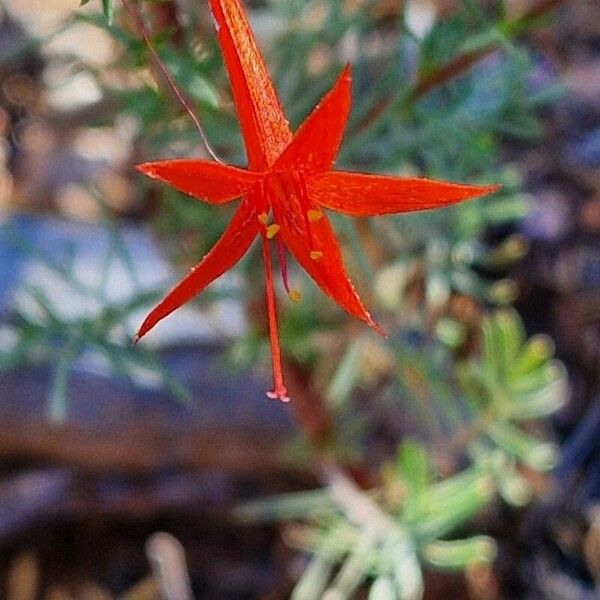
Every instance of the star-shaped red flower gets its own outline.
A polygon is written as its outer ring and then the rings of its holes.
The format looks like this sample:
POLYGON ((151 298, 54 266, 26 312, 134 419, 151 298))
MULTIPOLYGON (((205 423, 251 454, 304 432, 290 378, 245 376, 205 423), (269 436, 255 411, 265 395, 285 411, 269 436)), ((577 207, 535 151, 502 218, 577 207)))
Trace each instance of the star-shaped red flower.
POLYGON ((297 293, 288 289, 284 253, 284 245, 322 290, 347 312, 382 332, 362 303, 345 271, 338 243, 323 208, 352 216, 371 216, 436 208, 494 191, 498 186, 476 186, 414 178, 402 178, 331 170, 350 110, 351 92, 350 67, 344 69, 333 86, 293 135, 290 129, 239 0, 209 0, 220 45, 230 80, 248 159, 248 170, 210 161, 191 159, 171 160, 146 163, 136 167, 142 172, 196 198, 217 205, 242 197, 240 205, 220 239, 184 279, 180 281, 148 315, 137 333, 137 340, 144 335, 159 321, 200 292, 242 258, 257 235, 261 237, 264 263, 274 386, 267 396, 285 401, 289 400, 283 380, 277 330, 270 247, 270 241, 276 243, 285 287, 293 300, 297 293))

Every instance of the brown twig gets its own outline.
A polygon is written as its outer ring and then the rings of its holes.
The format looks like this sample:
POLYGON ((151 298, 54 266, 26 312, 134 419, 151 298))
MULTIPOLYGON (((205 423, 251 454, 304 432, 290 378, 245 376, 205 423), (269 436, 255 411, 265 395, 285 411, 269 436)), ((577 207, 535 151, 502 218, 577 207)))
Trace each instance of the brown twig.
MULTIPOLYGON (((469 69, 473 65, 500 48, 499 42, 492 42, 480 50, 460 54, 444 65, 430 73, 422 76, 418 79, 410 95, 410 100, 415 101, 430 91, 469 69)), ((530 9, 509 23, 507 28, 518 33, 529 22, 546 14, 566 1, 564 0, 542 0, 530 9)))
POLYGON ((561 4, 565 2, 565 0, 541 0, 538 4, 533 7, 518 19, 522 22, 540 17, 557 7, 561 4))
POLYGON ((415 101, 425 95, 430 91, 466 71, 473 65, 496 50, 499 46, 496 44, 492 44, 480 50, 472 52, 460 54, 450 61, 432 72, 419 78, 409 96, 411 101, 415 101))
MULTIPOLYGON (((491 42, 490 44, 478 50, 459 54, 448 62, 429 73, 420 75, 417 79, 407 97, 409 101, 415 102, 432 90, 463 73, 484 58, 500 48, 499 42, 491 42)), ((520 33, 527 23, 544 15, 562 4, 567 0, 542 0, 524 13, 507 24, 507 29, 515 34, 520 33)), ((370 110, 355 126, 352 133, 355 134, 369 127, 387 108, 393 96, 389 95, 370 110)))
POLYGON ((153 62, 163 76, 169 87, 184 110, 189 115, 198 131, 202 141, 208 152, 216 162, 223 163, 209 143, 203 128, 198 118, 187 101, 163 63, 150 40, 150 36, 142 18, 134 3, 129 0, 122 0, 122 4, 128 13, 139 33, 142 37, 151 55, 153 62))

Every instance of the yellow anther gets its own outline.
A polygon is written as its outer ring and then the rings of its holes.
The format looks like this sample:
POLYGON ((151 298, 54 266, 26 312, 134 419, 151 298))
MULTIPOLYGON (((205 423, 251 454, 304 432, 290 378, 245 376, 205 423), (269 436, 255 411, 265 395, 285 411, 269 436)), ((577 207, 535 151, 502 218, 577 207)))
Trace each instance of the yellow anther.
POLYGON ((300 293, 296 290, 291 289, 288 293, 288 295, 291 301, 295 302, 299 302, 300 301, 302 297, 300 293))
POLYGON ((315 261, 320 259, 323 255, 323 251, 313 250, 311 251, 310 252, 310 258, 315 261))
POLYGON ((261 224, 266 225, 268 221, 268 214, 265 212, 261 212, 257 217, 258 220, 261 224))
POLYGON ((307 216, 309 221, 311 222, 315 222, 319 220, 323 217, 323 215, 322 211, 315 209, 311 209, 307 211, 307 216))
POLYGON ((276 224, 272 224, 267 227, 266 228, 266 236, 268 239, 272 239, 277 233, 280 230, 280 226, 276 224))

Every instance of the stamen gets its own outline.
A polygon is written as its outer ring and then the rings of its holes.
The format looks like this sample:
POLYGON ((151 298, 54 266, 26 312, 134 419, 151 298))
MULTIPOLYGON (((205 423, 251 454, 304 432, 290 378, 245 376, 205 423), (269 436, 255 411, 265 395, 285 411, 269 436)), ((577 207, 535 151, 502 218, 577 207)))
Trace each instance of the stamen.
POLYGON ((280 226, 274 223, 273 223, 266 228, 266 235, 267 239, 271 239, 277 234, 280 229, 280 226))
POLYGON ((266 237, 262 237, 262 250, 265 269, 265 281, 269 332, 272 360, 274 390, 266 392, 267 397, 274 399, 278 399, 283 402, 289 402, 289 397, 285 386, 283 380, 280 349, 277 330, 277 323, 275 305, 275 297, 272 274, 269 247, 266 237))
POLYGON ((296 290, 290 290, 288 293, 290 300, 294 302, 298 302, 302 299, 302 295, 296 290))
POLYGON ((268 391, 265 393, 266 395, 269 399, 278 400, 284 403, 286 403, 290 402, 290 398, 287 394, 287 389, 286 391, 284 387, 284 392, 268 391))
POLYGON ((277 249, 278 257, 282 279, 285 291, 289 294, 290 290, 288 279, 287 269, 287 265, 284 247, 281 238, 277 238, 277 249))
POLYGON ((268 221, 268 214, 265 212, 261 212, 257 217, 258 220, 260 224, 266 225, 268 221))
POLYGON ((323 217, 323 212, 317 209, 309 209, 307 212, 307 216, 310 222, 315 222, 319 220, 323 217))
POLYGON ((313 250, 311 251, 310 252, 310 258, 315 261, 320 259, 323 255, 323 251, 313 250))

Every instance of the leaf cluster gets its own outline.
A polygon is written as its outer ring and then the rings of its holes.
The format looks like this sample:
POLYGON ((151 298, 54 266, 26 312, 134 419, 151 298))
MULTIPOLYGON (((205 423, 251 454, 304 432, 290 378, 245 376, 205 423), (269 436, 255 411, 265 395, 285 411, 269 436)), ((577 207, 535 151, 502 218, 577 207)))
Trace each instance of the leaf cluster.
POLYGON ((296 600, 324 598, 351 598, 361 582, 369 581, 371 598, 418 600, 423 596, 423 568, 465 570, 476 564, 493 562, 496 548, 493 538, 478 534, 458 538, 454 535, 475 529, 474 518, 489 507, 496 494, 511 505, 522 506, 535 495, 527 473, 551 470, 557 455, 556 447, 530 434, 525 427, 535 419, 552 415, 566 400, 566 376, 563 365, 552 358, 553 348, 548 339, 539 335, 527 340, 517 313, 504 309, 483 320, 481 352, 467 360, 456 360, 451 388, 447 376, 414 356, 406 361, 396 384, 402 388, 403 396, 414 395, 414 406, 430 406, 420 436, 436 443, 446 462, 470 463, 451 475, 444 474, 426 445, 411 438, 400 443, 395 459, 383 465, 379 486, 364 492, 338 474, 328 477, 328 486, 321 490, 256 501, 239 507, 237 517, 247 521, 267 520, 302 521, 302 525, 291 526, 287 539, 312 557, 292 596, 296 600), (443 441, 435 435, 445 432, 443 441))

